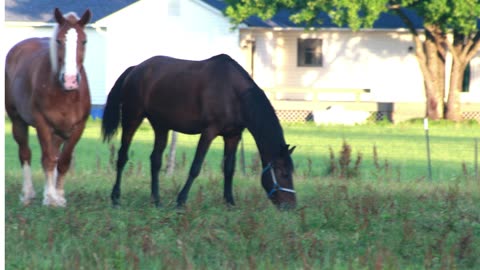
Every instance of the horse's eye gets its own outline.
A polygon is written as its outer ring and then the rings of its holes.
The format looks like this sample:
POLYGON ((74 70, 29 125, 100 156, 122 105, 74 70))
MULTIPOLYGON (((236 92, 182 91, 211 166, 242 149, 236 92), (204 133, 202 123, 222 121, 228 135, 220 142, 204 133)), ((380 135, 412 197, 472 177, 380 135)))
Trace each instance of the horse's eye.
POLYGON ((56 42, 59 46, 60 45, 62 44, 61 40, 57 39, 56 42))
POLYGON ((83 40, 85 41, 82 41, 82 45, 86 45, 87 44, 87 40, 83 40))

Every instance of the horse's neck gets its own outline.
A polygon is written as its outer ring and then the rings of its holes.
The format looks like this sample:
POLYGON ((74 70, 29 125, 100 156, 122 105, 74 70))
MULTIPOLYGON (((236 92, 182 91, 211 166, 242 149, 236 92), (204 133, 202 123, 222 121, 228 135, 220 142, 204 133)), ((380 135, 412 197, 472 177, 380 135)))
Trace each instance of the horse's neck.
POLYGON ((246 106, 246 125, 253 137, 256 143, 261 156, 262 162, 264 165, 272 160, 275 155, 278 155, 282 146, 286 145, 281 126, 273 108, 262 90, 257 88, 246 90, 249 92, 244 95, 244 102, 246 106))

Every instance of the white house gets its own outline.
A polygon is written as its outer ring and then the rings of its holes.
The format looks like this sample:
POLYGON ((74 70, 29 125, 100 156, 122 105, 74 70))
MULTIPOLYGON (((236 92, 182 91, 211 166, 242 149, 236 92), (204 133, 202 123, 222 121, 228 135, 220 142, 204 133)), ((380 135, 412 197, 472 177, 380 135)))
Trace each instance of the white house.
MULTIPOLYGON (((89 78, 93 104, 101 107, 105 102, 108 93, 118 76, 127 68, 155 55, 165 55, 186 59, 201 60, 220 53, 229 54, 248 70, 257 82, 268 94, 277 112, 284 111, 288 114, 300 114, 303 119, 316 110, 323 110, 333 104, 342 105, 352 110, 375 111, 401 111, 407 117, 423 117, 425 100, 422 74, 412 49, 414 45, 411 35, 397 18, 384 16, 370 29, 356 32, 335 26, 326 17, 322 26, 313 31, 308 31, 288 21, 288 12, 282 11, 266 22, 255 17, 249 18, 237 29, 232 29, 229 20, 222 14, 226 4, 220 0, 122 0, 108 1, 104 0, 62 1, 5 0, 5 39, 2 38, 3 52, 22 39, 34 36, 49 36, 53 27, 52 13, 57 4, 63 12, 74 11, 81 15, 87 7, 93 11, 93 19, 87 28, 88 38, 86 68, 89 78)), ((470 83, 467 92, 462 93, 463 108, 472 116, 480 118, 480 52, 470 63, 470 83)), ((421 22, 415 22, 420 29, 421 22)))
MULTIPOLYGON (((241 29, 241 41, 246 58, 251 72, 257 83, 270 93, 270 97, 276 109, 288 111, 284 118, 299 119, 307 117, 309 111, 324 110, 329 107, 340 104, 352 110, 382 111, 380 115, 396 113, 396 120, 414 117, 423 117, 425 113, 425 98, 423 77, 414 52, 414 43, 412 34, 405 28, 402 21, 393 15, 383 14, 375 24, 373 29, 363 29, 356 32, 335 26, 326 15, 322 18, 323 24, 314 30, 306 30, 293 24, 288 18, 288 12, 281 11, 262 27, 247 27, 241 29), (291 113, 300 115, 295 118, 291 113)), ((480 120, 480 51, 470 63, 469 85, 461 95, 464 117, 480 120)), ((415 25, 418 29, 422 29, 422 23, 418 17, 413 17, 415 25)), ((447 56, 447 65, 451 62, 451 56, 447 56)), ((448 89, 448 80, 445 87, 448 89)))
POLYGON ((155 55, 166 55, 182 59, 201 60, 206 59, 221 53, 229 54, 233 58, 240 62, 244 59, 239 48, 239 30, 232 30, 228 19, 224 17, 221 11, 210 5, 206 1, 194 0, 171 0, 167 1, 149 0, 143 0, 134 3, 110 15, 95 22, 96 26, 107 29, 103 34, 107 41, 108 49, 106 55, 106 76, 107 86, 111 86, 122 72, 128 67, 139 63, 155 55))
POLYGON ((80 15, 88 8, 93 12, 93 19, 87 27, 87 33, 88 39, 85 66, 89 80, 93 105, 103 105, 106 101, 106 96, 120 74, 128 67, 139 63, 154 55, 166 55, 185 59, 202 60, 221 53, 227 53, 241 63, 244 59, 239 48, 239 30, 232 30, 228 19, 224 17, 221 11, 207 1, 195 0, 143 0, 139 1, 129 0, 104 1, 92 0, 56 2, 52 1, 34 1, 6 0, 4 32, 2 55, 5 56, 8 49, 21 40, 31 37, 39 37, 50 36, 54 25, 53 20, 53 9, 58 6, 63 12, 74 11, 80 15))

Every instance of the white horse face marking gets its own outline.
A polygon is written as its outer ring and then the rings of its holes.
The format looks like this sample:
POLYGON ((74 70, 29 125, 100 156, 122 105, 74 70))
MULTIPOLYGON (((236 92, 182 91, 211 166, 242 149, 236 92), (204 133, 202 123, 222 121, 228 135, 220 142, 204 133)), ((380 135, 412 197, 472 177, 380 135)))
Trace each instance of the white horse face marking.
POLYGON ((58 24, 55 27, 50 43, 50 55, 52 72, 55 73, 62 88, 67 91, 79 89, 82 80, 81 71, 85 54, 86 34, 84 30, 85 25, 89 21, 91 14, 88 9, 80 19, 74 12, 67 13, 65 16, 57 9, 55 11, 55 18, 58 24))
POLYGON ((78 41, 77 43, 78 36, 77 32, 74 28, 70 28, 67 32, 65 36, 65 62, 61 72, 60 73, 60 80, 62 83, 65 90, 73 90, 78 88, 79 86, 80 77, 77 64, 77 47, 78 41))

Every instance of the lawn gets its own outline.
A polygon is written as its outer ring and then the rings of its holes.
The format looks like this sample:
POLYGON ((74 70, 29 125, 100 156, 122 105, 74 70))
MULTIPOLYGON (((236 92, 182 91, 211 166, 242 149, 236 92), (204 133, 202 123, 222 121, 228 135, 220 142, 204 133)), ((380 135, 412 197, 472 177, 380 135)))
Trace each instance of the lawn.
POLYGON ((234 183, 234 195, 238 206, 229 209, 223 204, 221 168, 222 140, 217 138, 212 146, 201 174, 193 186, 185 210, 176 210, 174 201, 185 180, 198 136, 179 135, 176 173, 170 177, 160 176, 160 194, 164 207, 156 210, 149 202, 149 157, 152 146, 152 132, 147 124, 142 125, 134 139, 123 183, 122 208, 111 209, 109 197, 115 174, 111 163, 116 157, 110 154, 112 148, 118 149, 118 136, 112 144, 103 144, 100 137, 100 122, 91 120, 76 149, 73 167, 66 180, 67 207, 63 209, 41 207, 41 197, 44 179, 40 164, 39 149, 34 130, 30 128, 33 157, 33 175, 38 197, 30 207, 23 207, 19 200, 22 178, 8 119, 5 124, 6 269, 172 269, 378 269, 473 269, 480 264, 480 186, 474 174, 474 139, 480 137, 479 124, 434 123, 430 128, 433 178, 428 180, 425 137, 421 122, 394 125, 336 126, 317 126, 309 124, 283 124, 287 142, 297 146, 293 156, 296 167, 294 178, 299 204, 295 211, 278 212, 267 199, 260 185, 260 171, 255 143, 247 131, 244 135, 246 170, 244 175, 238 165, 234 183), (333 164, 337 164, 344 141, 351 147, 352 168, 360 151, 361 162, 354 176, 349 178, 327 173, 332 164, 330 147, 334 156, 333 164))

